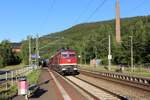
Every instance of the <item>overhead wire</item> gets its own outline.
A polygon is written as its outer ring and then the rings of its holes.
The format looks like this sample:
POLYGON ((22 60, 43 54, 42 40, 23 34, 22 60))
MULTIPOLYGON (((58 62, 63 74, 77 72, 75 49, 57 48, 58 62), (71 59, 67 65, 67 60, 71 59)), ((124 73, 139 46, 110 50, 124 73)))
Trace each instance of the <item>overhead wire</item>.
POLYGON ((103 0, 95 9, 86 20, 87 21, 92 18, 95 13, 102 7, 103 7, 103 6, 107 1, 108 0, 103 0))
MULTIPOLYGON (((48 13, 53 9, 54 5, 56 0, 47 0, 50 1, 50 6, 48 8, 48 13)), ((49 15, 52 13, 48 14, 48 16, 46 16, 45 19, 46 21, 49 17, 49 15)))
POLYGON ((143 5, 143 3, 146 1, 144 0, 133 9, 136 9, 143 5))
POLYGON ((55 0, 50 0, 51 2, 51 4, 49 8, 51 11, 54 5, 55 1, 55 0))
POLYGON ((73 24, 76 24, 86 12, 89 8, 90 4, 91 5, 93 0, 89 0, 86 6, 85 5, 85 9, 82 11, 74 22, 73 24))
MULTIPOLYGON (((48 22, 49 16, 50 14, 52 13, 48 14, 48 15, 48 16, 44 16, 44 18, 41 24, 40 23, 41 28, 39 29, 45 30, 46 27, 43 27, 47 24, 45 23, 48 22)), ((50 6, 48 8, 48 13, 53 9, 54 5, 56 0, 47 0, 50 1, 50 6)), ((40 33, 37 34, 40 35, 40 33)), ((44 33, 47 34, 49 33, 44 33)), ((39 49, 41 49, 40 47, 39 49)))
MULTIPOLYGON (((43 26, 46 25, 46 22, 48 22, 50 14, 52 14, 52 13, 50 13, 53 8, 56 0, 47 0, 50 1, 49 3, 50 3, 50 5, 47 10, 48 15, 44 17, 44 20, 43 20, 43 26), (50 13, 50 14, 49 13, 50 13)), ((45 27, 42 28, 45 30, 45 27)))
POLYGON ((142 0, 140 3, 133 8, 131 8, 133 9, 129 11, 134 11, 140 7, 142 6, 145 1, 146 0, 142 0))
MULTIPOLYGON (((56 0, 49 0, 50 2, 50 6, 48 8, 48 13, 53 9, 54 5, 56 0)), ((49 16, 46 16, 48 17, 45 18, 46 20, 49 19, 49 16)), ((48 15, 50 15, 52 13, 48 14, 48 15)))

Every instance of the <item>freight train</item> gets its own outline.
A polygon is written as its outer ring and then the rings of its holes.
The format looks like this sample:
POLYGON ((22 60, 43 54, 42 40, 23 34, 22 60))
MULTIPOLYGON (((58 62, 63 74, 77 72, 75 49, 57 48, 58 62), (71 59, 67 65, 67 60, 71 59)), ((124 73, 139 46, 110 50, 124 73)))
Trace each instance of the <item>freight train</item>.
POLYGON ((51 68, 57 72, 63 75, 78 75, 79 73, 77 61, 76 51, 75 50, 67 49, 61 49, 59 50, 58 50, 56 54, 51 57, 49 61, 50 67, 51 68))

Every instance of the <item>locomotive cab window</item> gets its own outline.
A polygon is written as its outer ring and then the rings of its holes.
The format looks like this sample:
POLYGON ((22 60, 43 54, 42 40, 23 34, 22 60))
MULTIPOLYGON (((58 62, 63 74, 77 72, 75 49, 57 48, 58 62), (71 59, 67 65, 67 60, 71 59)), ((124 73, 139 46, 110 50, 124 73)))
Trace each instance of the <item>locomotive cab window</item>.
POLYGON ((74 54, 69 54, 69 57, 76 57, 76 55, 74 54))
POLYGON ((69 56, 66 54, 62 54, 62 57, 67 58, 69 56))

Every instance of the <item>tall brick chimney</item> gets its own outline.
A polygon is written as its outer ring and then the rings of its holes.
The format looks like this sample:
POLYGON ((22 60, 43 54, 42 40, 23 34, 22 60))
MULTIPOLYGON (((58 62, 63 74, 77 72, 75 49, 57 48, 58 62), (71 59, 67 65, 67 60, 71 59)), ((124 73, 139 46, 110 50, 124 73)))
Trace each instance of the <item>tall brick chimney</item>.
POLYGON ((120 24, 120 7, 119 0, 117 0, 116 5, 116 42, 119 43, 121 42, 121 37, 120 24))

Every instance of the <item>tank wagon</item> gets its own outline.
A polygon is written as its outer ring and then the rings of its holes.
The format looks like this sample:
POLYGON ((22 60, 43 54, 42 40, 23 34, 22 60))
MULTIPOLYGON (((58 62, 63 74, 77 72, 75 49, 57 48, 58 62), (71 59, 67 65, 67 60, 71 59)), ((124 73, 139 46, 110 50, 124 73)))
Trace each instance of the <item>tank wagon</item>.
POLYGON ((63 75, 78 75, 79 73, 77 61, 76 51, 74 50, 68 49, 64 50, 66 49, 62 49, 58 50, 56 54, 51 57, 49 61, 50 67, 57 72, 63 75))

